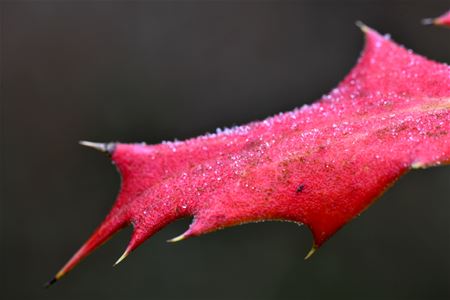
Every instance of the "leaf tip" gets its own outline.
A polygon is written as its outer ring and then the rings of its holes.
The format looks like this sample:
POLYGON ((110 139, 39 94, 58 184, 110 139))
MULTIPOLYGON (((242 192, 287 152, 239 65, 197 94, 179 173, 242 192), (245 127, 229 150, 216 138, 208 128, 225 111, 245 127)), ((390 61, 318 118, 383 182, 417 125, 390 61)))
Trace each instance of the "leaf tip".
POLYGON ((44 288, 48 288, 54 284, 54 282, 55 284, 57 280, 56 277, 53 277, 52 279, 44 284, 44 288))
POLYGON ((101 152, 107 153, 111 156, 114 152, 116 147, 116 143, 99 143, 87 141, 79 141, 79 144, 87 147, 92 148, 101 152))
POLYGON ((414 169, 422 169, 426 168, 426 165, 424 163, 420 162, 415 162, 411 164, 411 168, 414 169))
POLYGON ((44 284, 44 288, 48 288, 54 284, 61 278, 65 275, 65 272, 61 271, 59 271, 53 278, 44 284))
POLYGON ((435 19, 433 18, 424 18, 426 19, 422 19, 421 24, 424 25, 431 25, 435 24, 435 19))
POLYGON ((355 25, 360 28, 361 31, 365 33, 366 33, 371 29, 361 21, 359 20, 355 22, 355 25))
POLYGON ((121 262, 128 256, 130 252, 129 248, 127 248, 124 252, 119 258, 113 265, 113 267, 115 267, 121 262))
POLYGON ((171 239, 167 240, 168 243, 173 243, 184 240, 186 238, 186 234, 184 233, 171 239))
POLYGON ((310 250, 304 258, 304 260, 308 260, 316 251, 318 248, 317 244, 315 243, 314 242, 310 250))
POLYGON ((450 10, 438 17, 432 18, 426 18, 422 20, 422 24, 424 25, 428 25, 445 26, 450 27, 450 10))

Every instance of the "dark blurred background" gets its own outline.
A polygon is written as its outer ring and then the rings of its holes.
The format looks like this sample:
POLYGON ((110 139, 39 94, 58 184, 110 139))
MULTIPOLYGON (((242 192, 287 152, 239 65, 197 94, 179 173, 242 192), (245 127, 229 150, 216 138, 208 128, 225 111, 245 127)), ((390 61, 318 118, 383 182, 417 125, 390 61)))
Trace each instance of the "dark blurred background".
POLYGON ((366 212, 341 230, 309 262, 302 259, 311 246, 311 236, 307 229, 288 223, 267 222, 236 227, 174 244, 164 242, 187 229, 190 220, 181 220, 170 225, 145 243, 117 268, 110 268, 127 244, 131 229, 123 230, 60 282, 47 291, 42 287, 79 247, 103 218, 112 204, 119 187, 119 177, 107 157, 76 144, 80 140, 158 143, 162 140, 182 139, 213 131, 218 127, 241 124, 312 102, 335 86, 355 63, 363 45, 363 35, 353 23, 359 19, 419 53, 442 62, 450 62, 450 29, 421 26, 420 19, 439 15, 449 8, 449 1, 308 1, 298 1, 81 1, 31 1, 1 2, 1 265, 0 299, 400 299, 450 299, 450 167, 415 171, 403 178, 366 212))

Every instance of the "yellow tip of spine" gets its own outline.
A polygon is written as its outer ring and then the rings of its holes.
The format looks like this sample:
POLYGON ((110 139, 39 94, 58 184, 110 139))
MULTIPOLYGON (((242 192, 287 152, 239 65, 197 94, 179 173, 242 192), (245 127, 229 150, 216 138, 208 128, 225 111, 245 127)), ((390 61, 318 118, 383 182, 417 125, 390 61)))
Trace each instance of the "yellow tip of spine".
POLYGON ((362 31, 365 33, 369 31, 370 28, 361 21, 359 21, 359 20, 355 22, 356 26, 358 26, 361 30, 362 31))
POLYGON ((125 259, 129 254, 129 250, 127 249, 119 258, 114 264, 113 267, 117 266, 117 265, 125 259))
POLYGON ((305 257, 304 259, 306 260, 310 258, 316 251, 318 248, 318 247, 314 242, 312 246, 312 247, 305 257))
POLYGON ((180 235, 171 239, 167 240, 167 242, 172 243, 180 241, 185 239, 187 237, 183 234, 180 235))

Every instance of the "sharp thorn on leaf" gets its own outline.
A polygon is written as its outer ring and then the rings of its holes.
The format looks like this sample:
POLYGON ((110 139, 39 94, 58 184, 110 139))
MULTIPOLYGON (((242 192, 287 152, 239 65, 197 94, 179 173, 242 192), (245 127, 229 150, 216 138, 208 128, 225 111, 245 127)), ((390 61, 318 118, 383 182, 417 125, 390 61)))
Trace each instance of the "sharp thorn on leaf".
POLYGON ((426 168, 426 165, 424 163, 420 162, 414 162, 411 166, 412 169, 422 169, 426 168))
POLYGON ((304 259, 306 260, 310 258, 316 251, 318 248, 318 247, 314 242, 312 246, 312 247, 305 257, 304 259))
POLYGON ((61 278, 65 275, 65 273, 61 271, 57 273, 51 280, 44 284, 44 287, 47 288, 48 288, 54 284, 61 278))
POLYGON ((116 146, 116 144, 114 143, 98 143, 87 141, 80 141, 79 144, 84 146, 98 150, 98 151, 107 153, 110 155, 112 155, 115 150, 116 146))
POLYGON ((184 233, 180 235, 171 239, 167 240, 167 242, 172 243, 180 241, 185 239, 186 237, 184 233))
POLYGON ((116 266, 121 262, 128 256, 130 252, 128 248, 119 258, 113 265, 114 268, 116 266))
POLYGON ((362 32, 367 33, 365 32, 369 31, 370 28, 361 21, 359 20, 355 22, 355 25, 360 28, 362 32))
POLYGON ((421 23, 423 24, 421 25, 431 25, 435 24, 435 19, 433 18, 424 18, 426 19, 422 19, 421 23))
POLYGON ((47 288, 48 288, 52 285, 57 282, 57 280, 55 276, 54 278, 53 278, 49 281, 44 284, 44 287, 47 288))

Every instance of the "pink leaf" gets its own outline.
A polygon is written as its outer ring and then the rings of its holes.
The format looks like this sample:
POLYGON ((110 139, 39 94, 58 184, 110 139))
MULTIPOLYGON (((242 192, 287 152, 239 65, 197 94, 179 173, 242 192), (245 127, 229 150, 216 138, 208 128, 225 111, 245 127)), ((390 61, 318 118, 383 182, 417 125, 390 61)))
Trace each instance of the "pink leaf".
POLYGON ((448 163, 450 158, 450 69, 448 65, 435 62, 415 54, 365 26, 360 25, 367 38, 365 48, 356 66, 337 87, 317 102, 267 119, 181 142, 167 142, 157 145, 111 143, 107 144, 81 143, 109 153, 122 176, 122 187, 114 206, 104 221, 89 239, 57 274, 51 283, 60 278, 121 228, 133 224, 134 232, 121 260, 148 238, 167 224, 179 218, 193 216, 193 222, 184 233, 171 241, 179 240, 239 224, 264 220, 284 220, 304 224, 312 231, 314 242, 311 254, 347 222, 362 212, 397 179, 412 168, 420 168, 448 163))

